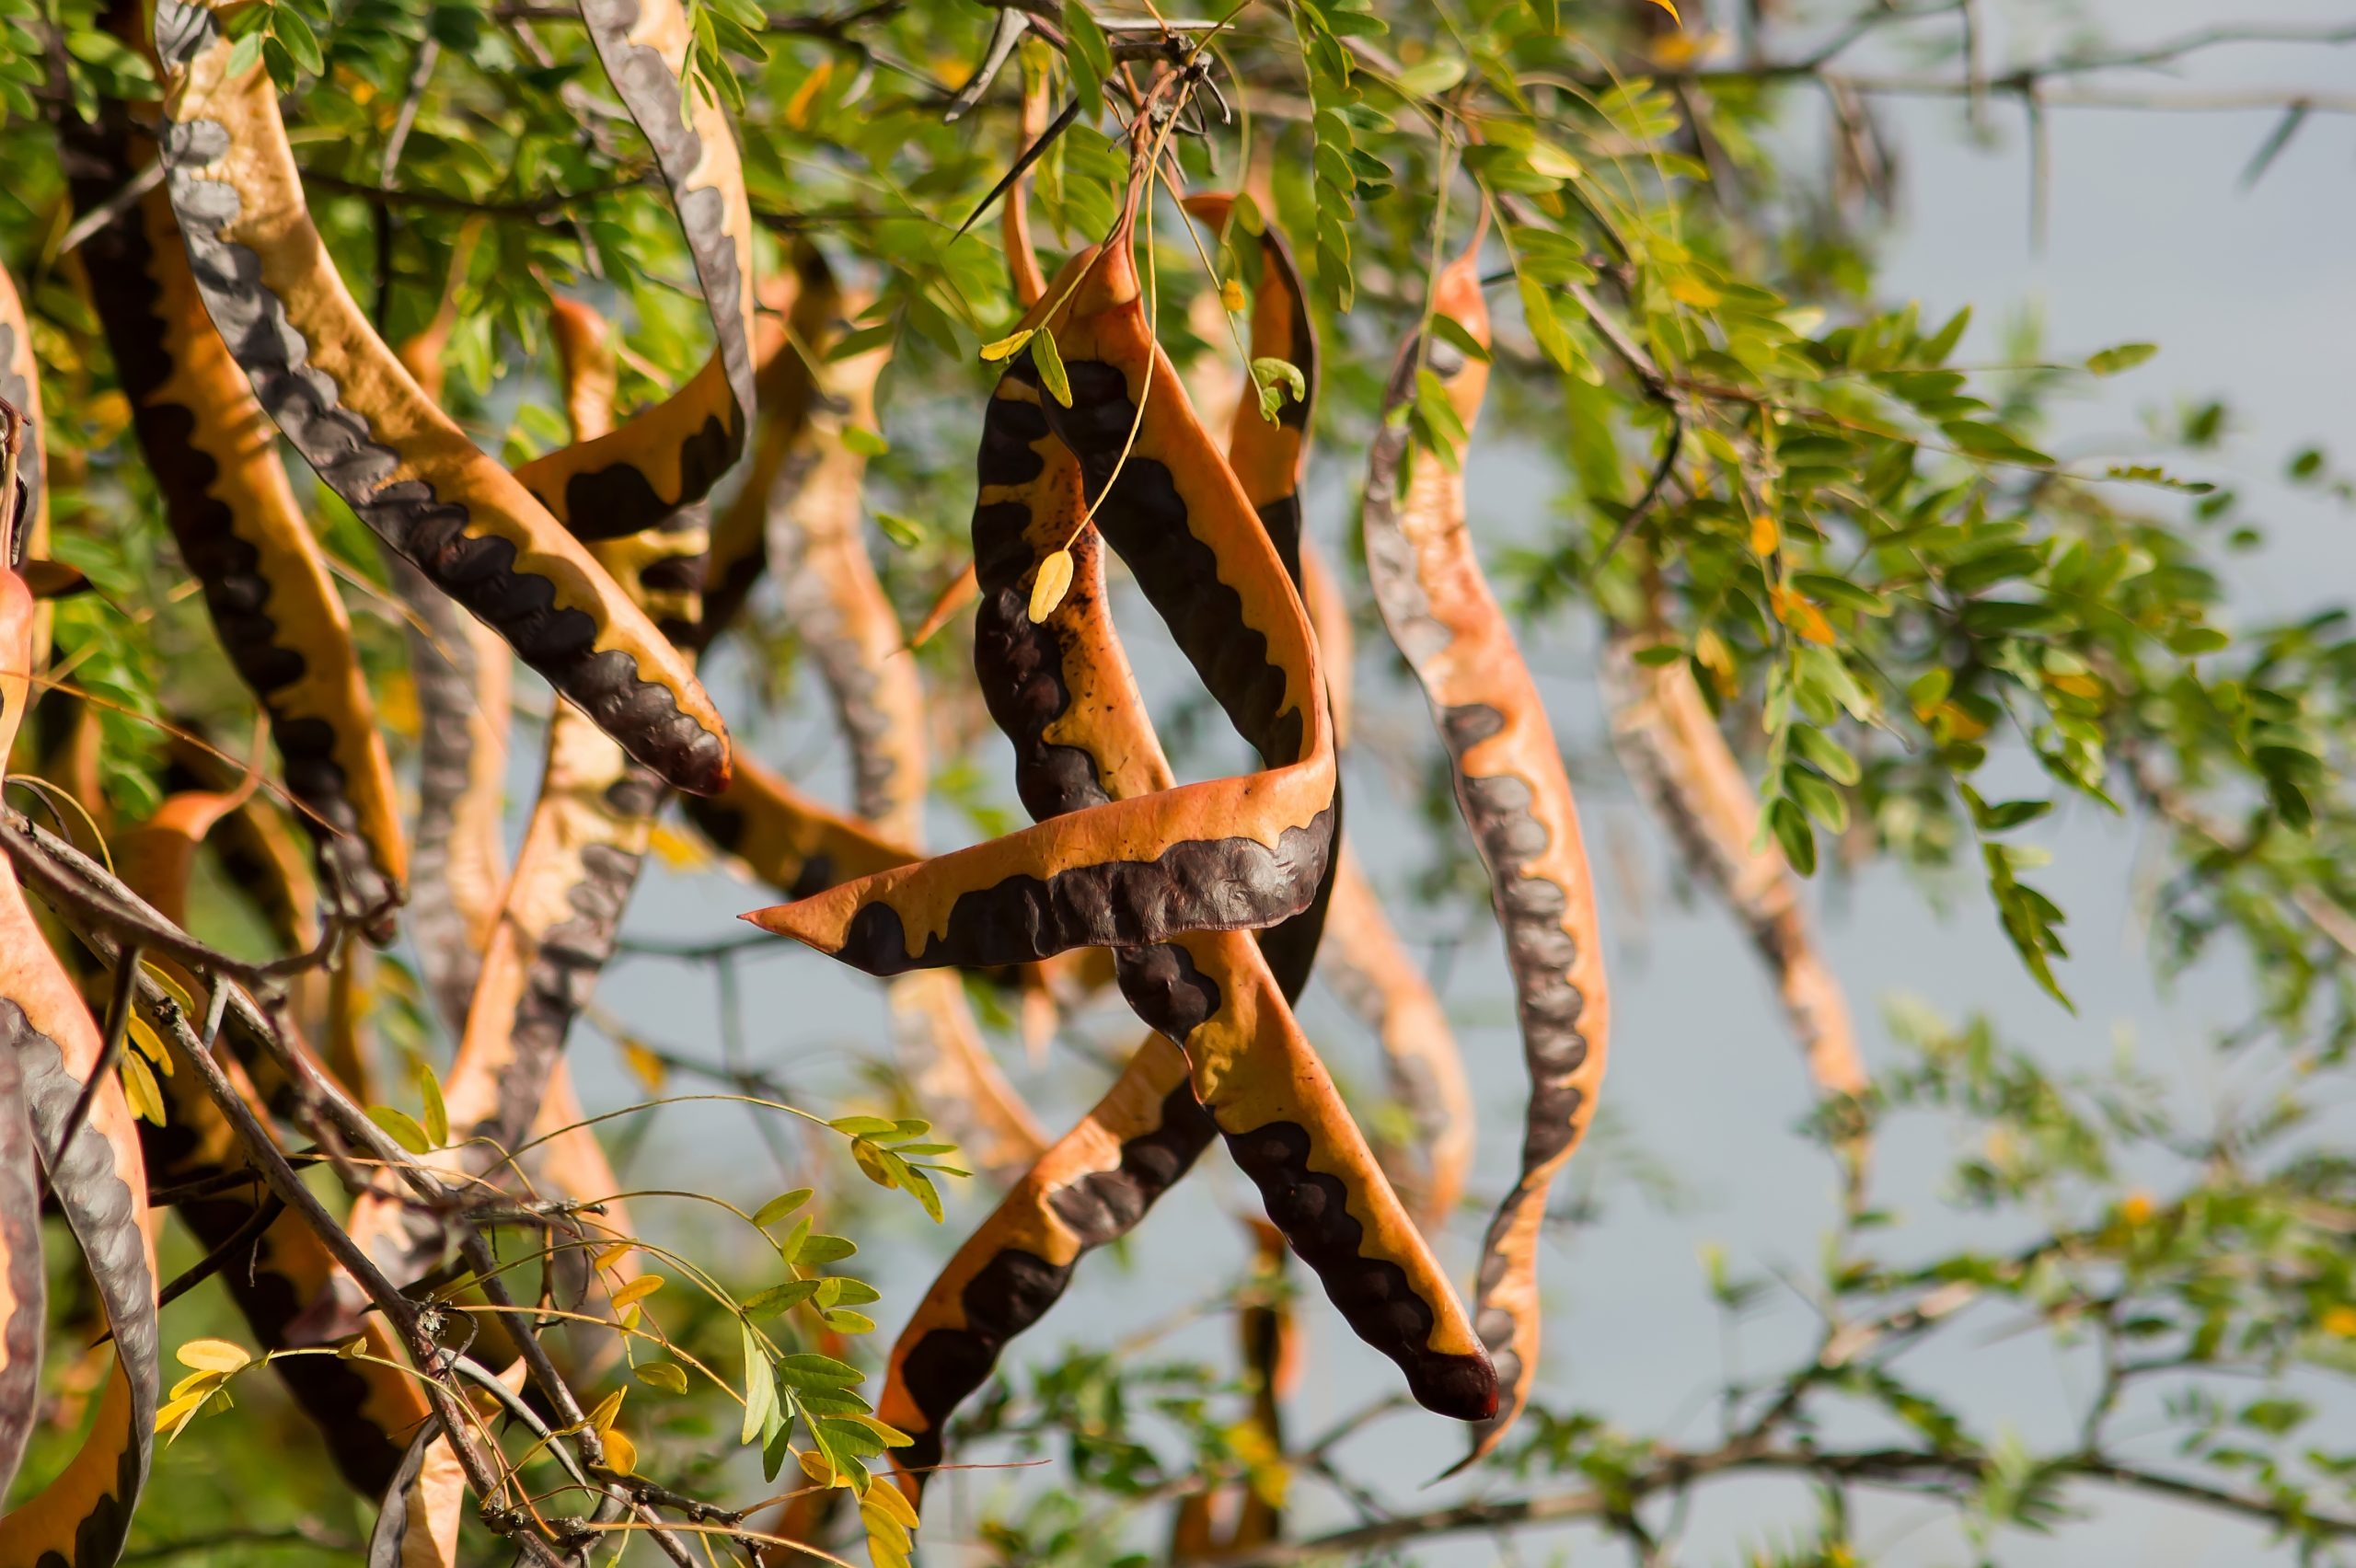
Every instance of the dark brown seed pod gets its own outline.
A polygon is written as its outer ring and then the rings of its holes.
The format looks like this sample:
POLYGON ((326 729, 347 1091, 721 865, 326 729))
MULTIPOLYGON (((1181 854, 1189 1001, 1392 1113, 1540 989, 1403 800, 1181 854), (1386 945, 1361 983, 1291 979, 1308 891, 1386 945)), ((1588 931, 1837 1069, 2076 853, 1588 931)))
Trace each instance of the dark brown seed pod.
MULTIPOLYGON (((277 452, 277 432, 205 312, 168 200, 157 190, 85 242, 81 258, 144 456, 162 494, 165 516, 232 664, 266 711, 286 778, 337 901, 352 915, 369 915, 372 936, 389 938, 392 911, 405 895, 408 852, 397 809, 397 785, 345 612, 323 551, 298 503, 277 452)), ((93 212, 118 191, 145 156, 117 126, 79 127, 75 204, 93 212)))
MULTIPOLYGON (((1505 936, 1530 1083, 1519 1178, 1489 1226, 1479 1271, 1477 1320, 1507 1392, 1503 1410, 1477 1431, 1471 1458, 1491 1449, 1526 1402, 1536 1369, 1540 1326, 1536 1252, 1548 1188, 1587 1130, 1606 1062, 1609 1007, 1593 889, 1571 791, 1542 700, 1481 570, 1465 525, 1461 455, 1409 449, 1410 427, 1404 420, 1384 423, 1371 450, 1363 513, 1369 571, 1386 626, 1421 683, 1452 765, 1458 801, 1492 881, 1493 905, 1505 936)), ((1473 426, 1486 379, 1486 366, 1437 337, 1403 347, 1385 401, 1393 409, 1416 395, 1419 376, 1437 376, 1464 429, 1473 426)), ((1478 238, 1435 279, 1433 307, 1485 345, 1490 327, 1477 274, 1478 238)))
MULTIPOLYGON (((0 1047, 15 1058, 17 1099, 28 1114, 53 1195, 81 1249, 114 1338, 115 1365, 83 1446, 57 1478, 0 1519, 0 1568, 106 1568, 120 1553, 148 1471, 160 1388, 153 1225, 144 1162, 121 1080, 102 1066, 103 1047, 96 1024, 36 922, 9 862, 0 856, 0 1047), (64 1134, 87 1084, 104 1070, 86 1116, 69 1142, 64 1134)), ((35 603, 16 571, 0 566, 0 758, 6 757, 29 705, 35 603)), ((12 1426, 29 1420, 31 1412, 17 1409, 0 1419, 12 1426)))
MULTIPOLYGON (((877 974, 950 964, 985 966, 1035 961, 1075 947, 1139 945, 1192 930, 1231 930, 1270 926, 1308 907, 1323 880, 1334 830, 1334 766, 1315 651, 1297 593, 1234 476, 1197 420, 1146 323, 1130 245, 1133 205, 1106 247, 1073 259, 1048 317, 1064 350, 1074 406, 1042 398, 1028 353, 1011 367, 985 415, 976 534, 995 531, 987 514, 1003 508, 1020 523, 1043 483, 1081 486, 1069 514, 1097 519, 1236 728, 1260 751, 1266 771, 1111 801, 983 845, 747 917, 877 974), (1039 444, 1051 430, 1078 462, 1050 474, 1039 444)), ((976 569, 986 582, 1000 566, 976 552, 976 569)))
POLYGON ((600 435, 585 438, 516 469, 516 477, 561 525, 583 540, 611 539, 654 531, 681 508, 701 502, 743 453, 756 408, 752 225, 739 151, 723 110, 711 93, 682 89, 693 34, 681 0, 579 0, 588 37, 627 111, 645 136, 679 218, 715 332, 715 352, 703 369, 668 398, 600 435))
MULTIPOLYGON (((1441 1412, 1479 1420, 1495 1409, 1495 1378, 1456 1297, 1378 1169, 1288 1009, 1308 974, 1303 954, 1280 967, 1241 933, 1199 932, 1114 954, 1122 989, 1140 1017, 1186 1051, 1197 1095, 1240 1164, 1260 1187, 1271 1218, 1312 1268, 1355 1331, 1402 1366, 1417 1398, 1441 1412)), ((1017 790, 1034 814, 1045 818, 1099 809, 1107 799, 1150 797, 1172 779, 1105 605, 1102 551, 1092 528, 1077 525, 1075 491, 1057 476, 1077 462, 1051 435, 1035 443, 1045 481, 1031 490, 1028 504, 978 508, 974 540, 980 590, 976 629, 976 675, 993 716, 1015 745, 1017 790), (1053 610, 1035 621, 1026 583, 1039 560, 1068 537, 1074 564, 1069 586, 1053 610)))
POLYGON ((156 10, 155 37, 166 86, 165 179, 203 301, 265 408, 313 467, 371 527, 466 608, 498 630, 522 657, 633 755, 680 789, 710 793, 727 780, 726 728, 683 657, 576 541, 504 469, 479 452, 420 388, 370 327, 340 277, 306 210, 274 91, 260 66, 230 73, 232 44, 210 8, 167 0, 156 10))

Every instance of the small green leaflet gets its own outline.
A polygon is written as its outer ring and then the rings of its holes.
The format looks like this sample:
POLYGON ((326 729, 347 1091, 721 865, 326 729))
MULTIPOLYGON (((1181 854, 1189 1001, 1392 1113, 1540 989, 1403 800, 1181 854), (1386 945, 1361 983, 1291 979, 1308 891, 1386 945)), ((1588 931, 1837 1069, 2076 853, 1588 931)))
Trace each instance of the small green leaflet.
POLYGON ((368 1116, 397 1143, 409 1153, 421 1156, 430 1153, 436 1146, 415 1119, 404 1112, 391 1106, 375 1106, 368 1109, 368 1116))
POLYGON ((2090 356, 2085 363, 2086 370, 2096 376, 2108 376, 2118 375, 2144 363, 2158 352, 2158 345, 2148 342, 2129 342, 2103 350, 2090 356))
POLYGON ((1067 408, 1073 406, 1073 398, 1065 366, 1060 357, 1053 332, 1049 328, 1043 326, 1037 329, 1029 345, 1043 383, 1058 403, 1067 408))
POLYGON ((1305 403, 1308 397, 1307 380, 1301 370, 1288 361, 1273 356, 1263 356, 1251 361, 1250 373, 1258 396, 1261 416, 1269 424, 1276 424, 1284 401, 1285 390, 1288 388, 1293 401, 1305 403))

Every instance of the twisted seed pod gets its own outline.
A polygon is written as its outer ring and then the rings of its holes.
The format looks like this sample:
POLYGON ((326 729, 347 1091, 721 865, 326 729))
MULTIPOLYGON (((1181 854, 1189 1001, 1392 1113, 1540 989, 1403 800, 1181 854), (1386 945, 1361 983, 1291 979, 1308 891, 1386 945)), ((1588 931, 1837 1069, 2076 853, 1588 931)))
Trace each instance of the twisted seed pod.
MULTIPOLYGON (((423 1394, 399 1366, 401 1352, 379 1316, 356 1317, 334 1309, 335 1292, 347 1276, 303 1217, 287 1212, 246 1244, 220 1276, 264 1351, 320 1347, 362 1339, 365 1359, 306 1355, 273 1361, 273 1370, 326 1442, 329 1456, 347 1482, 364 1496, 377 1497, 390 1482, 410 1436, 430 1414, 423 1394)), ((130 889, 174 924, 187 925, 187 892, 200 848, 213 832, 250 802, 246 794, 192 790, 170 795, 148 821, 119 836, 113 845, 117 873, 130 889)), ((191 1072, 169 1072, 158 1078, 167 1113, 164 1124, 140 1124, 147 1170, 157 1186, 188 1187, 251 1165, 236 1135, 191 1072)), ((224 1188, 177 1205, 175 1212, 207 1252, 235 1243, 256 1216, 267 1189, 258 1170, 248 1186, 224 1188)), ((158 965, 186 996, 202 994, 193 978, 175 964, 158 965)), ((249 1101, 260 1099, 236 1062, 224 1059, 223 1069, 249 1101)))
MULTIPOLYGON (((880 1412, 918 1442, 895 1456, 909 1491, 939 1455, 940 1433, 953 1407, 986 1378, 1008 1339, 1032 1324, 1059 1296, 1080 1254, 1130 1229, 1217 1130, 1261 1189, 1271 1217, 1311 1265, 1359 1335, 1403 1365, 1415 1397, 1440 1412, 1476 1420, 1495 1410, 1495 1378, 1453 1294, 1371 1159, 1288 1009, 1308 972, 1298 957, 1282 974, 1241 934, 1195 932, 1172 942, 1115 953, 1125 996, 1160 1035, 1142 1047, 1113 1093, 1051 1152, 953 1259, 898 1341, 880 1412), (1181 1043, 1193 1093, 1172 1080, 1163 1042, 1181 1043)), ((1166 790, 1172 778, 1105 607, 1102 550, 1092 528, 1079 525, 1073 455, 1042 427, 1030 445, 1038 473, 1030 484, 984 490, 973 528, 981 594, 976 633, 976 676, 993 717, 1015 744, 1018 791, 1035 816, 1050 819, 1166 790), (1026 583, 1040 559, 1068 538, 1074 564, 1070 585, 1054 610, 1034 622, 1026 583)), ((992 412, 1042 394, 1012 375, 999 389, 992 412)))
POLYGON ((1773 840, 1758 839, 1758 799, 1684 661, 1648 666, 1634 662, 1638 638, 1623 630, 1611 637, 1605 663, 1617 744, 1633 776, 1679 845, 1696 879, 1715 888, 1727 901, 1777 977, 1778 989, 1817 1090, 1824 1096, 1856 1096, 1867 1086, 1844 993, 1824 959, 1800 898, 1798 882, 1773 840))
MULTIPOLYGON (((1541 698, 1483 575, 1464 523, 1464 486, 1457 466, 1427 449, 1415 453, 1410 478, 1407 421, 1385 420, 1370 455, 1363 516, 1369 571, 1382 617, 1422 686, 1451 761, 1458 801, 1491 878, 1494 907, 1504 934, 1531 1085, 1519 1178, 1488 1228, 1478 1276, 1478 1322, 1507 1392, 1502 1411, 1478 1429, 1467 1464, 1494 1447, 1527 1401, 1536 1368, 1540 1327, 1535 1254, 1550 1182, 1585 1134, 1606 1062, 1609 1004, 1592 886, 1570 788, 1541 698)), ((1438 338, 1403 346, 1386 396, 1386 413, 1416 396, 1419 375, 1437 375, 1461 423, 1471 430, 1486 384, 1486 366, 1438 338)), ((1433 306, 1485 345, 1490 328, 1477 273, 1478 236, 1472 248, 1435 279, 1433 306)))
MULTIPOLYGON (((157 190, 86 242, 81 259, 145 458, 161 491, 165 515, 232 664, 267 713, 290 793, 299 805, 328 882, 347 911, 372 916, 372 935, 388 939, 392 909, 403 899, 408 863, 392 768, 342 602, 278 455, 276 432, 204 310, 168 200, 157 190)), ((117 126, 81 127, 82 171, 74 181, 76 206, 95 212, 147 160, 117 126)))
MULTIPOLYGON (((9 862, 0 857, 0 1049, 11 1055, 17 1081, 11 1102, 24 1106, 56 1201, 81 1248, 114 1338, 115 1364, 91 1428, 76 1455, 49 1485, 0 1519, 0 1568, 107 1568, 119 1555, 149 1468, 159 1389, 156 1265, 145 1165, 121 1079, 102 1065, 103 1047, 97 1027, 35 920, 9 862), (86 1119, 67 1142, 66 1126, 94 1074, 102 1073, 86 1119)), ((0 758, 6 758, 28 706, 36 605, 21 579, 6 564, 18 559, 15 536, 0 551, 0 758)), ((0 1407, 0 1424, 20 1432, 31 1411, 0 1407)), ((24 1268, 12 1241, 0 1278, 15 1279, 24 1268)), ((11 1376, 6 1382, 12 1392, 29 1387, 11 1376)))
POLYGON ((942 1453, 942 1433, 952 1412, 987 1379, 1009 1342, 1036 1322, 1062 1294, 1080 1256, 1127 1233, 1206 1148, 1217 1131, 1195 1097, 1185 1055, 1166 1039, 1147 1035, 1119 1078, 1081 1121, 1046 1151, 953 1257, 928 1290, 893 1349, 877 1416, 914 1439, 891 1454, 902 1487, 916 1498, 942 1453))
MULTIPOLYGON (((1031 229, 1028 200, 1030 180, 1027 175, 1017 179, 1005 194, 1001 216, 1001 235, 1011 289, 1017 303, 1027 312, 1045 296, 1046 282, 1036 255, 1031 229)), ((1026 59, 1022 65, 1023 86, 1020 126, 1022 146, 1026 149, 1035 144, 1049 124, 1051 80, 1047 71, 1036 69, 1026 59)))
MULTIPOLYGON (((1080 519, 1082 475, 1110 543, 1129 559, 1146 594, 1237 729, 1261 754, 1266 771, 1110 801, 1002 838, 746 917, 876 974, 954 964, 985 966, 1034 961, 1076 947, 1156 943, 1181 932, 1271 926, 1309 907, 1323 880, 1334 828, 1334 763, 1313 645, 1297 594, 1236 480, 1188 405, 1146 321, 1130 245, 1136 191, 1108 245, 1068 264, 1050 319, 1063 349, 1075 406, 1042 400, 1027 350, 1002 379, 984 421, 977 525, 993 507, 1009 508, 1018 529, 1047 467, 1035 445, 1051 428, 1078 461, 1057 471, 1080 519)), ((983 583, 1006 568, 1028 576, 1034 560, 990 561, 976 552, 983 583)))
POLYGON ((274 91, 260 65, 232 75, 231 44, 215 12, 185 0, 162 0, 155 13, 155 36, 164 80, 166 187, 183 230, 201 294, 262 403, 306 459, 371 527, 465 607, 497 629, 555 688, 645 765, 685 790, 710 792, 726 782, 729 744, 721 717, 679 653, 587 553, 512 476, 478 450, 422 391, 370 328, 335 269, 307 213, 274 91))
POLYGON ((756 405, 752 225, 738 148, 716 94, 684 86, 692 34, 681 0, 579 0, 588 37, 626 110, 645 136, 679 218, 714 329, 715 352, 706 365, 674 395, 618 426, 519 467, 514 476, 573 536, 585 540, 611 539, 654 530, 679 509, 701 501, 735 462, 745 446, 756 405))
MULTIPOLYGON (((1400 942, 1345 841, 1334 863, 1332 886, 1314 928, 1282 927, 1264 947, 1275 956, 1285 942, 1303 941, 1311 951, 1301 961, 1322 954, 1328 985, 1375 1032, 1384 1055, 1392 1094, 1413 1115, 1417 1136, 1413 1150, 1384 1149, 1384 1168, 1426 1227, 1443 1221, 1461 1193, 1474 1144, 1473 1109, 1461 1055, 1440 1004, 1400 942)), ((1333 573, 1302 532, 1299 493, 1318 386, 1319 356, 1298 270, 1280 232, 1270 225, 1260 236, 1261 277, 1252 301, 1250 358, 1285 360, 1302 373, 1305 394, 1287 398, 1271 424, 1240 376, 1220 401, 1230 405, 1229 460, 1299 584, 1315 632, 1338 747, 1346 744, 1354 640, 1333 573)), ((1209 193, 1188 199, 1186 210, 1208 226, 1223 229, 1231 220, 1233 196, 1209 193)))
POLYGON ((765 280, 761 292, 763 315, 756 323, 755 346, 760 412, 743 484, 713 521, 705 589, 705 611, 697 646, 705 647, 733 623, 768 567, 768 516, 778 475, 799 441, 814 393, 814 377, 807 353, 823 340, 827 326, 840 316, 839 290, 816 252, 803 249, 795 257, 795 268, 765 280))
MULTIPOLYGON (((411 613, 404 627, 420 720, 417 808, 412 843, 414 875, 409 923, 427 988, 452 1033, 462 1032, 507 874, 502 822, 512 686, 513 652, 488 627, 468 616, 405 558, 390 557, 394 587, 411 613)), ((429 398, 438 401, 443 388, 441 349, 455 320, 455 290, 446 292, 433 328, 400 346, 399 356, 429 398)))
MULTIPOLYGON (((916 661, 904 651, 902 625, 870 560, 863 525, 862 489, 866 459, 843 440, 847 427, 873 428, 875 386, 889 353, 880 348, 824 365, 799 437, 774 480, 768 524, 768 556, 782 586, 785 608, 818 671, 850 754, 854 811, 884 836, 920 847, 930 780, 925 697, 916 661)), ((898 1047, 916 1101, 994 1177, 1010 1181, 1039 1158, 1047 1144, 1031 1113, 990 1056, 955 970, 935 970, 897 976, 886 987, 898 1047)), ((847 297, 843 308, 854 316, 863 302, 847 297)))

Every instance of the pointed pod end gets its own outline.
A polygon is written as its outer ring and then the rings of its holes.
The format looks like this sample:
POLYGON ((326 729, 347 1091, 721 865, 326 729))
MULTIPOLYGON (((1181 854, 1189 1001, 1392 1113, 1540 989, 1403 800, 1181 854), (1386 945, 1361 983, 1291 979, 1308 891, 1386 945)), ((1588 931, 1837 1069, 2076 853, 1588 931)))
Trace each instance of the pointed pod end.
POLYGON ((1417 1357, 1408 1369, 1410 1393, 1421 1406, 1436 1413, 1467 1423, 1488 1422, 1497 1413, 1500 1398, 1499 1380, 1494 1365, 1485 1354, 1469 1355, 1427 1354, 1417 1357))

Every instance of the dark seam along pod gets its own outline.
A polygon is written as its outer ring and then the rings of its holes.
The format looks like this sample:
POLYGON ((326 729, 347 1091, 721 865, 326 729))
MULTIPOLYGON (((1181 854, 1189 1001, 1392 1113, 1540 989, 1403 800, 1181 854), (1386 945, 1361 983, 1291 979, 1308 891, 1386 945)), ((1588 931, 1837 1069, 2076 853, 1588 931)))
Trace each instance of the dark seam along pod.
MULTIPOLYGON (((379 1316, 359 1318, 313 1309, 328 1301, 343 1272, 303 1217, 288 1212, 271 1225, 219 1274, 262 1349, 315 1348, 362 1337, 370 1360, 320 1355, 291 1356, 272 1363, 273 1370, 323 1438, 339 1472, 356 1492, 372 1499, 381 1495, 429 1407, 416 1383, 396 1366, 402 1355, 379 1316)), ((113 846, 116 867, 125 884, 170 922, 186 927, 187 891, 201 845, 243 803, 234 795, 198 790, 173 794, 147 822, 118 836, 113 846)), ((161 1127, 143 1123, 139 1128, 150 1178, 158 1186, 188 1186, 250 1166, 233 1131, 190 1070, 159 1078, 167 1117, 161 1127)), ((227 1245, 255 1216, 267 1187, 256 1170, 248 1186, 229 1188, 176 1205, 175 1212, 206 1251, 227 1245)), ((259 1097, 235 1061, 222 1060, 223 1069, 260 1113, 259 1097)), ((188 973, 167 963, 159 966, 184 995, 201 994, 188 973)))
MULTIPOLYGON (((352 914, 374 914, 375 936, 389 936, 392 908, 403 898, 407 862, 394 776, 342 603, 277 452, 277 433, 205 312, 168 200, 156 190, 94 234, 81 250, 90 290, 144 455, 183 560, 202 586, 209 616, 232 664, 267 713, 285 778, 338 901, 352 914)), ((140 157, 115 105, 101 124, 71 129, 75 207, 94 212, 129 180, 140 157)))
POLYGON ((746 917, 878 975, 912 968, 1027 963, 1077 947, 1141 945, 1185 932, 1265 928, 1308 908, 1323 879, 1334 829, 1334 759, 1314 649, 1298 596, 1231 471, 1186 407, 1179 381, 1147 325, 1130 243, 1136 193, 1108 244, 1068 263, 1051 320, 1066 352, 1075 406, 1011 398, 1007 389, 1036 376, 1025 352, 989 404, 978 467, 985 507, 1037 482, 1044 462, 1032 444, 1053 425, 1088 478, 1108 540, 1128 559, 1143 589, 1238 730, 1261 754, 1266 771, 1113 801, 969 848, 746 917), (1136 398, 1161 409, 1138 422, 1136 398))
MULTIPOLYGON (((1541 698, 1482 573, 1465 525, 1461 473, 1427 450, 1409 455, 1407 425, 1385 420, 1370 454, 1363 517, 1369 569, 1378 604, 1392 637, 1423 686, 1451 762, 1460 807, 1492 880, 1493 904, 1504 934, 1531 1085, 1519 1178, 1487 1229, 1478 1277, 1477 1320, 1507 1392, 1503 1409, 1478 1430, 1467 1463, 1495 1447, 1529 1399, 1541 1332, 1535 1257, 1550 1183, 1587 1130, 1606 1062, 1609 1007, 1593 892, 1572 794, 1541 698), (1403 461, 1414 465, 1403 497, 1397 492, 1403 461)), ((1403 346, 1385 397, 1386 414, 1415 395, 1418 375, 1436 375, 1467 431, 1477 417, 1487 369, 1441 340, 1403 346)), ((1433 306, 1485 345, 1490 328, 1478 277, 1476 242, 1435 279, 1433 306)))
POLYGON ((1634 659, 1639 639, 1624 630, 1610 640, 1605 665, 1616 743, 1628 769, 1680 846, 1697 880, 1718 890, 1775 974, 1780 995, 1818 1091, 1828 1096, 1857 1096, 1867 1087, 1844 993, 1824 959, 1802 902, 1797 882, 1773 839, 1758 840, 1758 798, 1684 661, 1646 667, 1634 659))
MULTIPOLYGON (((0 1050, 8 1051, 49 1185, 82 1251, 114 1337, 115 1363, 92 1426, 77 1454, 49 1485, 0 1519, 0 1568, 106 1568, 119 1556, 148 1471, 159 1389, 156 1270, 145 1167, 126 1095, 110 1068, 70 1146, 60 1148, 66 1122, 104 1055, 97 1027, 42 933, 6 857, 0 857, 0 1050)), ((16 540, 6 536, 0 553, 0 759, 5 759, 28 706, 36 605, 14 569, 16 540)), ((29 1410, 0 1416, 0 1426, 29 1421, 29 1410)))
POLYGON ((679 218, 715 333, 715 352, 700 372, 669 398, 599 436, 586 438, 517 468, 514 476, 577 538, 598 541, 653 531, 680 508, 702 500, 741 455, 755 410, 753 229, 738 146, 714 93, 684 83, 691 36, 687 13, 678 0, 580 0, 579 9, 591 42, 623 105, 646 138, 679 218))
POLYGON ((635 757, 681 789, 710 793, 726 782, 729 746, 723 722, 683 658, 590 556, 508 472, 480 452, 422 392, 360 313, 308 215, 273 88, 260 64, 232 76, 230 43, 214 11, 182 0, 160 0, 154 30, 164 78, 166 182, 206 306, 262 403, 306 458, 371 527, 459 603, 500 631, 522 657, 635 757))

